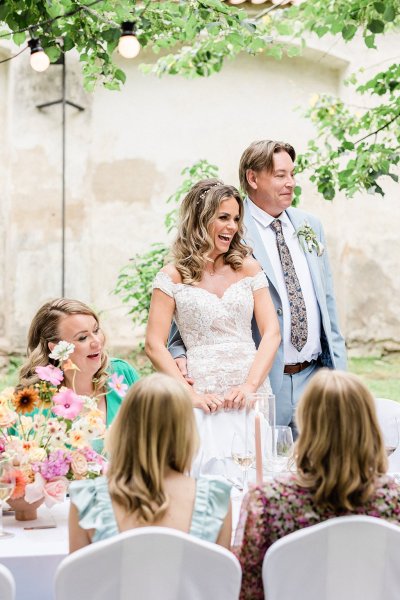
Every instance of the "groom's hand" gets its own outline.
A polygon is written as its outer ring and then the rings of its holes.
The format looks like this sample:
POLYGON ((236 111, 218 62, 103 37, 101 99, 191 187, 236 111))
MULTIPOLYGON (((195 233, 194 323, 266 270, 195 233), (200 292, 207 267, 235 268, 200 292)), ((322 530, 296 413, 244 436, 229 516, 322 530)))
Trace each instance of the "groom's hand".
POLYGON ((186 357, 182 356, 175 359, 176 364, 186 381, 189 385, 193 385, 194 384, 194 380, 188 376, 187 369, 187 361, 186 357))

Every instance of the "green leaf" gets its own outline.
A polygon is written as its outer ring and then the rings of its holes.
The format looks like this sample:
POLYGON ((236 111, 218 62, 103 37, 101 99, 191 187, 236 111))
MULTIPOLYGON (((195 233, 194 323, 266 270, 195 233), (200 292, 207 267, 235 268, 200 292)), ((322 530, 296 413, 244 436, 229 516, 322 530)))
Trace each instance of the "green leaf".
POLYGON ((379 14, 383 14, 385 11, 385 6, 384 2, 382 2, 378 1, 380 2, 374 2, 374 7, 375 9, 379 14))
POLYGON ((343 27, 342 32, 342 36, 344 40, 348 41, 352 39, 357 31, 357 26, 352 24, 343 27))
POLYGON ((287 49, 287 56, 291 58, 297 56, 298 56, 301 54, 302 50, 300 47, 296 46, 289 46, 287 49))
POLYGON ((115 78, 123 83, 125 83, 126 79, 126 75, 125 72, 120 69, 117 69, 114 74, 115 78))
POLYGON ((383 21, 377 19, 373 19, 368 23, 367 28, 367 29, 373 33, 381 33, 385 30, 385 26, 383 21))
POLYGON ((15 44, 19 46, 20 45, 24 43, 26 39, 26 33, 24 32, 20 32, 22 33, 15 33, 13 36, 13 40, 15 44))
POLYGON ((56 62, 61 55, 61 51, 59 47, 55 46, 50 46, 52 47, 45 47, 45 51, 49 58, 52 63, 56 62))
POLYGON ((384 18, 386 22, 390 22, 394 21, 395 17, 396 17, 396 13, 395 9, 393 5, 388 5, 383 15, 383 19, 384 18))
POLYGON ((282 58, 283 54, 282 48, 279 46, 272 46, 267 48, 267 54, 273 57, 278 60, 279 60, 282 58))
POLYGON ((291 35, 292 33, 292 27, 287 23, 280 22, 276 23, 276 28, 279 34, 284 36, 291 35))
POLYGON ((368 35, 364 37, 364 41, 367 47, 373 49, 375 48, 376 50, 375 39, 375 35, 368 35))

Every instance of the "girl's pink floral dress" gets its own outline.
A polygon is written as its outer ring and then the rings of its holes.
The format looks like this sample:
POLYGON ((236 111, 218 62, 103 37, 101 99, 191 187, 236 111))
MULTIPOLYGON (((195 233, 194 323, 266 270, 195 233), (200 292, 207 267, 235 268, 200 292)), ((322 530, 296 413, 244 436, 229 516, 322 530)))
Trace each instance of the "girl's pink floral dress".
POLYGON ((244 497, 233 550, 240 561, 243 572, 240 600, 264 600, 264 595, 261 572, 264 556, 267 550, 275 541, 296 530, 313 525, 333 517, 357 514, 382 518, 400 525, 400 485, 388 476, 381 477, 377 482, 376 493, 367 504, 353 512, 349 511, 335 512, 328 509, 321 509, 314 504, 311 492, 297 484, 294 475, 280 477, 262 487, 255 487, 244 497))

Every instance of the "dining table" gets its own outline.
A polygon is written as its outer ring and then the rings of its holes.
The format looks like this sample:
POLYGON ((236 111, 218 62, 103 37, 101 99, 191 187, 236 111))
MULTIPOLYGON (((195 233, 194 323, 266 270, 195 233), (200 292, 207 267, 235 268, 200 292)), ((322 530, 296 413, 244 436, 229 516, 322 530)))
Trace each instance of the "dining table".
POLYGON ((38 509, 38 518, 31 521, 16 521, 13 511, 4 511, 3 522, 4 530, 13 534, 13 537, 6 537, 0 538, 0 563, 9 568, 14 577, 16 584, 16 600, 54 600, 54 578, 58 565, 68 553, 68 523, 69 501, 67 501, 55 505, 50 509, 43 505, 38 509))

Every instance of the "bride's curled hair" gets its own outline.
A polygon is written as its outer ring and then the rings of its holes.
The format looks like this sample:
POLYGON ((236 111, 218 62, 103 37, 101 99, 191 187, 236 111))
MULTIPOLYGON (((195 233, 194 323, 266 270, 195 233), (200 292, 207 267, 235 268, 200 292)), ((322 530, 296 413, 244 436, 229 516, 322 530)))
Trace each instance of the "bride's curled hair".
POLYGON ((110 494, 114 502, 118 504, 129 514, 134 513, 139 523, 150 525, 162 518, 168 508, 169 500, 164 488, 164 478, 168 468, 181 473, 188 471, 198 447, 198 437, 190 395, 181 383, 166 375, 157 373, 141 379, 130 388, 111 427, 107 448, 111 455, 110 466, 107 474, 110 494))
POLYGON ((183 283, 190 284, 200 281, 205 267, 210 260, 209 255, 214 248, 214 243, 210 233, 210 227, 217 217, 219 207, 222 201, 233 197, 237 202, 239 209, 238 229, 233 238, 227 252, 223 255, 224 263, 230 265, 235 271, 241 268, 245 257, 251 255, 252 249, 243 243, 243 202, 239 192, 235 187, 225 184, 217 179, 209 179, 200 181, 192 187, 183 200, 180 211, 180 219, 178 227, 178 233, 172 248, 172 254, 175 266, 182 278, 183 283))

